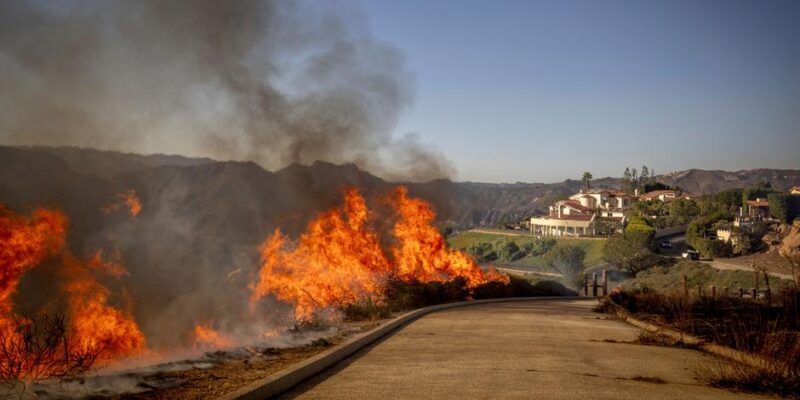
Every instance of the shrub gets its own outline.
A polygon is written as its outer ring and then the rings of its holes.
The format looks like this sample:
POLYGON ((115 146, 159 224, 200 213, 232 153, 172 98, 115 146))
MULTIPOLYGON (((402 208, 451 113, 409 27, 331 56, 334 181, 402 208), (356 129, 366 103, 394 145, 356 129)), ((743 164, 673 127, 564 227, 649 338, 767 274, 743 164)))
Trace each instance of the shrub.
POLYGON ((604 249, 604 260, 619 269, 634 275, 657 263, 657 256, 653 253, 652 248, 653 244, 649 233, 638 231, 627 231, 622 235, 609 238, 606 243, 604 249))
POLYGON ((569 283, 575 287, 583 286, 584 261, 586 254, 584 249, 575 245, 563 244, 559 244, 545 254, 544 261, 547 267, 561 274, 569 283))
POLYGON ((372 300, 374 299, 368 297, 352 304, 345 306, 342 310, 345 320, 350 321, 373 320, 391 317, 391 310, 389 306, 372 300))
POLYGON ((60 313, 50 314, 44 313, 30 317, 15 317, 3 322, 9 324, 0 329, 0 383, 13 384, 30 380, 48 378, 62 378, 80 375, 89 371, 95 366, 102 347, 96 346, 86 350, 81 346, 71 346, 71 336, 66 324, 64 315, 60 313))
POLYGON ((768 195, 769 210, 771 215, 775 218, 784 223, 790 223, 800 215, 800 196, 774 193, 768 195))

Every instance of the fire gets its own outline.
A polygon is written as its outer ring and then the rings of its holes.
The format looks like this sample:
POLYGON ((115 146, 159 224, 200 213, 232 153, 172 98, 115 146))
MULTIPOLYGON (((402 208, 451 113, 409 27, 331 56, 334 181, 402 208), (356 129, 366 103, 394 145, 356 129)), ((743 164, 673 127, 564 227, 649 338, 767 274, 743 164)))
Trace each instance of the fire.
POLYGON ((67 277, 62 289, 67 293, 71 330, 74 340, 73 346, 85 352, 96 352, 101 363, 142 353, 145 348, 145 338, 130 313, 109 305, 110 290, 96 281, 91 269, 108 271, 112 274, 119 272, 120 264, 105 264, 100 258, 95 258, 85 263, 66 253, 64 257, 65 273, 67 277))
POLYGON ((39 264, 44 258, 55 254, 64 246, 67 218, 59 211, 38 208, 33 211, 29 217, 22 217, 16 215, 0 204, 0 328, 6 329, 13 308, 12 297, 24 273, 39 264))
POLYGON ((114 212, 123 206, 127 207, 130 218, 135 219, 142 210, 142 205, 134 190, 129 190, 125 192, 117 194, 118 202, 104 208, 101 210, 106 214, 114 212))
POLYGON ((195 347, 206 348, 226 348, 233 347, 234 341, 228 337, 210 327, 209 325, 201 325, 197 324, 193 330, 195 347))
POLYGON ((467 279, 469 286, 473 287, 488 281, 481 270, 470 257, 458 251, 447 248, 445 240, 433 224, 435 214, 430 205, 421 199, 409 198, 405 187, 399 186, 391 193, 388 200, 400 217, 392 232, 399 242, 393 247, 392 252, 396 265, 396 270, 399 277, 407 280, 416 279, 423 282, 434 281, 445 281, 457 276, 461 276, 467 279))
MULTIPOLYGON (((343 206, 324 213, 311 222, 295 244, 278 230, 265 240, 261 248, 262 265, 251 298, 254 302, 270 294, 279 300, 293 303, 295 307, 295 319, 310 320, 321 310, 354 303, 360 299, 369 298, 381 300, 385 283, 392 276, 409 281, 444 281, 460 276, 466 278, 471 288, 492 279, 483 273, 470 257, 447 248, 445 240, 432 224, 435 214, 430 205, 422 200, 409 198, 405 187, 397 187, 386 199, 387 204, 394 210, 397 220, 392 231, 395 243, 385 252, 378 232, 367 225, 372 216, 363 197, 354 189, 346 190, 343 206)), ((499 276, 494 279, 509 279, 499 276)))
POLYGON ((144 336, 129 313, 109 305, 110 290, 96 280, 93 273, 100 271, 117 277, 125 273, 121 264, 104 262, 99 252, 91 259, 85 262, 73 256, 64 248, 68 218, 59 211, 47 209, 35 209, 28 217, 18 216, 0 204, 0 346, 3 350, 0 365, 5 374, 11 373, 19 380, 58 375, 105 364, 113 360, 139 353, 145 348, 144 336), (48 328, 51 336, 47 336, 48 344, 38 342, 28 343, 25 335, 37 326, 37 322, 14 314, 13 296, 23 275, 46 259, 61 253, 63 270, 62 289, 66 299, 67 312, 63 321, 63 336, 57 333, 62 320, 50 316, 48 328))
POLYGON ((250 299, 255 301, 272 293, 277 299, 295 303, 295 314, 298 319, 310 319, 318 310, 333 306, 352 303, 362 296, 378 295, 381 291, 381 278, 391 271, 391 265, 381 248, 378 235, 366 227, 369 214, 365 201, 355 189, 346 190, 344 206, 324 213, 310 223, 294 249, 290 249, 288 240, 278 229, 261 246, 262 264, 258 281, 250 299))

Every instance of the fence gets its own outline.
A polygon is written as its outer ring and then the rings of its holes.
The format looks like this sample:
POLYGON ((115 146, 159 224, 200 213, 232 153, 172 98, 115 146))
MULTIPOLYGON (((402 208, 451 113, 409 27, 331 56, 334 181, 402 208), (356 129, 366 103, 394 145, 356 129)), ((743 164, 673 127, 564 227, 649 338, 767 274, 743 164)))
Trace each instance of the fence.
POLYGON ((602 296, 608 295, 608 270, 601 270, 601 282, 598 286, 598 273, 596 272, 592 273, 592 279, 590 283, 588 274, 584 274, 584 296, 589 296, 590 288, 593 297, 598 297, 598 289, 602 289, 602 296))
MULTIPOLYGON (((800 291, 784 289, 779 293, 774 293, 770 286, 763 289, 757 287, 753 288, 737 287, 734 292, 732 288, 726 287, 717 288, 714 284, 706 287, 700 285, 696 285, 694 290, 698 297, 703 298, 708 297, 713 300, 722 297, 728 297, 735 296, 741 298, 750 298, 756 300, 762 300, 769 306, 776 304, 780 299, 780 304, 796 307, 800 303, 800 291)), ((609 295, 608 284, 608 270, 602 270, 598 276, 597 272, 592 273, 590 278, 589 274, 584 274, 583 295, 587 297, 591 295, 592 297, 605 296, 609 295)), ((689 288, 686 275, 681 275, 681 289, 685 297, 689 297, 692 293, 689 288)))

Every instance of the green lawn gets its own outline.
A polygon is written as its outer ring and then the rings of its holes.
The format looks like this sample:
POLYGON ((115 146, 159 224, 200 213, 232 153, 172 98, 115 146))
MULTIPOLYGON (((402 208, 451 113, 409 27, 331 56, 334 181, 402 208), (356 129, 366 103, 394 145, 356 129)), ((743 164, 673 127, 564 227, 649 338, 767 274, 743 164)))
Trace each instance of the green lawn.
MULTIPOLYGON (((448 238, 448 242, 451 247, 462 250, 473 244, 484 242, 493 243, 498 240, 503 239, 516 242, 517 246, 522 246, 526 242, 530 242, 536 239, 534 236, 521 235, 515 236, 491 233, 467 231, 448 238)), ((582 247, 586 252, 586 257, 583 263, 588 267, 592 267, 602 263, 604 239, 555 239, 560 243, 566 243, 582 247)), ((514 267, 524 269, 541 270, 543 267, 542 256, 530 256, 505 264, 498 262, 492 262, 493 265, 514 267)))

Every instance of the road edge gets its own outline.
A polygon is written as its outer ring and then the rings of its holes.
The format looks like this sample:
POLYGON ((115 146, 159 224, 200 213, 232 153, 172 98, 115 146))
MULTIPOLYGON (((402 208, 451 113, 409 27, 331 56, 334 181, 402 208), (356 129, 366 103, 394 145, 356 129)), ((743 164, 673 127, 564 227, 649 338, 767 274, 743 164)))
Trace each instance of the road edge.
POLYGON ((585 300, 594 298, 571 296, 548 296, 544 297, 521 297, 494 299, 477 300, 437 305, 415 310, 395 318, 386 323, 367 332, 358 335, 324 352, 268 376, 237 390, 221 396, 216 400, 246 400, 267 399, 282 393, 290 389, 323 371, 381 338, 409 323, 427 314, 442 310, 467 306, 503 302, 554 300, 585 300))
POLYGON ((615 308, 613 315, 625 322, 633 326, 642 330, 665 336, 679 343, 687 344, 703 352, 710 354, 732 361, 759 368, 769 364, 769 361, 757 355, 745 352, 704 340, 695 336, 669 328, 657 325, 638 319, 618 305, 614 304, 615 308))

